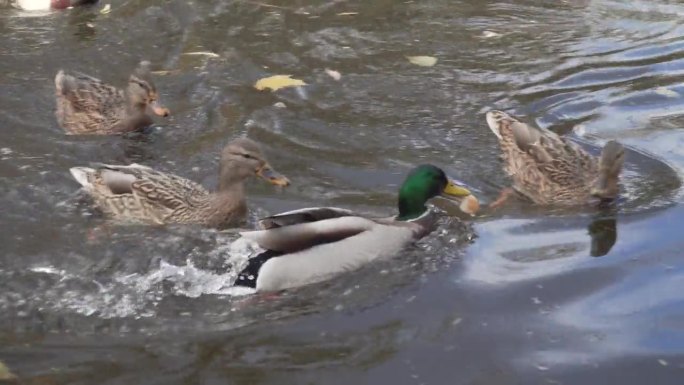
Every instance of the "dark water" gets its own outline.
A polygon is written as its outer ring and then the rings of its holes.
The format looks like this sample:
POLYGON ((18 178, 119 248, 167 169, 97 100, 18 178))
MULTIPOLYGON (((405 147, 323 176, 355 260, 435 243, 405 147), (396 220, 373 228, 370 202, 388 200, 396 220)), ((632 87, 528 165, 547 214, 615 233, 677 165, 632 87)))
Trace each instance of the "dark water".
POLYGON ((684 267, 682 256, 684 215, 679 175, 684 169, 684 22, 684 6, 671 1, 343 1, 130 1, 113 1, 111 14, 99 14, 99 8, 35 14, 0 8, 0 304, 0 360, 27 383, 54 384, 333 384, 366 383, 419 384, 680 384, 684 375, 684 267), (218 150, 231 138, 244 134, 262 142, 273 165, 293 180, 293 187, 281 192, 256 180, 249 185, 252 217, 303 206, 334 205, 386 215, 393 211, 396 187, 412 164, 431 162, 475 186, 483 200, 491 200, 507 182, 500 169, 495 138, 486 127, 483 113, 490 108, 506 109, 586 144, 593 150, 609 138, 628 144, 623 200, 614 210, 544 210, 517 201, 468 225, 446 218, 437 232, 398 258, 328 282, 270 298, 239 297, 227 286, 244 254, 234 234, 182 227, 153 228, 134 226, 94 230, 105 222, 77 190, 67 168, 96 161, 148 164, 215 187, 218 150), (61 68, 83 71, 120 85, 143 57, 154 62, 158 89, 174 116, 141 137, 72 137, 64 136, 54 121, 53 76, 61 68), (307 87, 270 93, 252 89, 257 78, 288 73, 309 83, 307 87), (440 59, 433 68, 411 65, 405 56, 430 55, 440 59), (338 82, 325 73, 325 68, 341 72, 338 82), (217 55, 185 55, 204 50, 217 55))

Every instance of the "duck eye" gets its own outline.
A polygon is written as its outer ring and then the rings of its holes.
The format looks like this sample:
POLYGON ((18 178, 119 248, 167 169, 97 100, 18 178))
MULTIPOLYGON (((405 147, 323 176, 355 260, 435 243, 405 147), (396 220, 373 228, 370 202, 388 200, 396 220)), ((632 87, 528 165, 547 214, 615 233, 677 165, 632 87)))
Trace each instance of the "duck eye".
POLYGON ((249 154, 244 153, 240 155, 242 156, 242 157, 246 159, 254 159, 254 157, 253 156, 249 154))

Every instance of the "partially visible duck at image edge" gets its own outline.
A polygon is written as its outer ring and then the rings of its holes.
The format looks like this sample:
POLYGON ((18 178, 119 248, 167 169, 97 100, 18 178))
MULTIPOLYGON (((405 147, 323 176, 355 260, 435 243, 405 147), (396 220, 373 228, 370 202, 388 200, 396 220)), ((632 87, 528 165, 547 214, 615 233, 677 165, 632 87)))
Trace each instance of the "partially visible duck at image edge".
POLYGON ((98 0, 15 0, 17 1, 13 4, 18 8, 29 11, 34 11, 56 9, 65 9, 71 7, 94 4, 98 2, 98 0))

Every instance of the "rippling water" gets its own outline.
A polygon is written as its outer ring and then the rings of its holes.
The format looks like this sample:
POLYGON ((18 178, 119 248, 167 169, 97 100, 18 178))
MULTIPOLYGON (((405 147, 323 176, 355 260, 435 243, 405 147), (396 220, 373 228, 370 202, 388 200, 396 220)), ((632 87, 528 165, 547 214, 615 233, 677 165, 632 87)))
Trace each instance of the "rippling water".
POLYGON ((681 233, 684 225, 680 175, 684 169, 684 23, 684 6, 670 1, 384 1, 306 0, 300 1, 114 1, 110 14, 99 14, 101 6, 40 14, 0 8, 0 220, 0 361, 28 383, 324 383, 471 384, 680 383, 684 369, 684 270, 681 233), (393 212, 397 185, 413 164, 431 162, 473 185, 484 200, 492 200, 507 181, 500 168, 496 141, 483 120, 488 108, 506 109, 539 125, 573 137, 594 153, 606 140, 617 139, 628 145, 622 202, 610 211, 541 209, 514 200, 503 209, 466 223, 445 218, 438 231, 398 258, 325 283, 266 298, 241 295, 228 285, 246 254, 235 234, 183 227, 107 227, 67 172, 69 167, 100 161, 119 163, 138 162, 177 173, 215 187, 219 149, 232 137, 246 135, 262 142, 272 164, 294 182, 283 192, 257 181, 249 183, 251 217, 309 205, 336 205, 377 214, 393 212), (60 68, 79 70, 121 86, 136 63, 142 58, 153 61, 158 90, 173 114, 145 134, 121 138, 64 136, 54 120, 53 77, 60 68), (288 73, 310 85, 269 94, 252 88, 257 78, 288 73), (405 59, 418 54, 439 58, 434 67, 418 67, 405 59), (326 68, 341 72, 339 82, 326 74, 326 68), (217 55, 186 55, 201 50, 217 55))

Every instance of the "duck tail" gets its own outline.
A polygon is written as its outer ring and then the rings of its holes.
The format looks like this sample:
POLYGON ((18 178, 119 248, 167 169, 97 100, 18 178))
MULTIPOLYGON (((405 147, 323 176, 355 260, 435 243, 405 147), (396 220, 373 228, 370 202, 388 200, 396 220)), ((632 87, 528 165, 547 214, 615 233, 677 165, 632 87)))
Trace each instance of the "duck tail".
POLYGON ((97 171, 93 169, 86 167, 74 167, 69 170, 72 175, 76 180, 77 182, 87 189, 91 189, 94 187, 90 179, 90 177, 97 171))
POLYGON ((66 79, 66 75, 64 71, 63 70, 59 70, 55 77, 55 85, 57 94, 59 95, 64 93, 64 86, 66 79))

